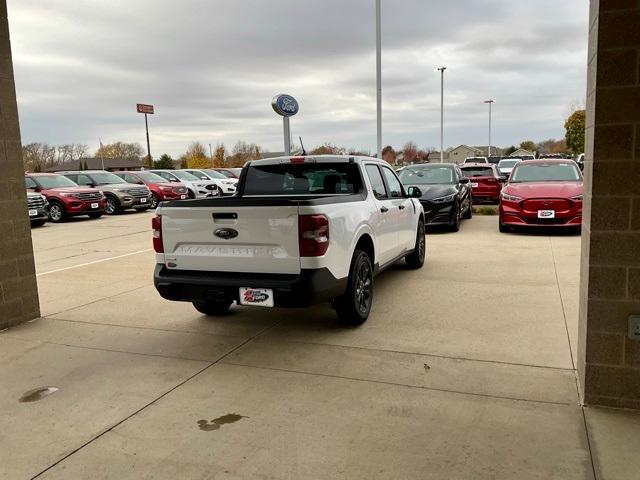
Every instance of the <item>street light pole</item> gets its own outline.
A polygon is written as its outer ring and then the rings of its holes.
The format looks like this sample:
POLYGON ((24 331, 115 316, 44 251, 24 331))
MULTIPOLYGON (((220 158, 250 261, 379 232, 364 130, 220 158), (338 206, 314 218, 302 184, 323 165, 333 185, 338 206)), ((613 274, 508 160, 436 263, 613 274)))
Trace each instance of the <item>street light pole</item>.
POLYGON ((488 157, 492 156, 491 155, 491 139, 492 117, 492 105, 495 101, 493 99, 489 99, 484 101, 484 103, 489 105, 489 132, 488 137, 489 141, 488 146, 488 157))
POLYGON ((377 103, 377 158, 382 159, 382 121, 381 117, 382 113, 382 95, 381 72, 381 0, 376 0, 376 81, 377 103))
POLYGON ((211 165, 213 169, 214 167, 214 161, 212 151, 212 147, 210 142, 209 145, 210 155, 211 165))
POLYGON ((443 153, 444 123, 443 119, 444 117, 444 72, 447 68, 446 66, 442 66, 437 69, 441 74, 441 106, 440 139, 440 163, 443 163, 443 153))

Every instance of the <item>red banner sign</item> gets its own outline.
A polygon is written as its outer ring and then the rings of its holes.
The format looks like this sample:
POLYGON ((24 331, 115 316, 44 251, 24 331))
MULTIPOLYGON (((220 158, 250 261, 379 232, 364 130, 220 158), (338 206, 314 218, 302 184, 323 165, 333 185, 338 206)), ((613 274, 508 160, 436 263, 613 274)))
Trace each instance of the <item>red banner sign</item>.
POLYGON ((137 112, 140 113, 150 114, 154 114, 154 109, 153 105, 141 104, 137 104, 137 112))

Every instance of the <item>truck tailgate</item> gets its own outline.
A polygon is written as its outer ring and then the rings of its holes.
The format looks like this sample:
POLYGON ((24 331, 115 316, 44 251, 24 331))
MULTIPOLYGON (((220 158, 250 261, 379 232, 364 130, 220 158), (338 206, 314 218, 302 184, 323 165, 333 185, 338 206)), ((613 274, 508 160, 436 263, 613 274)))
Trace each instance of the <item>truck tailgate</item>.
POLYGON ((169 269, 231 272, 246 272, 295 274, 301 272, 298 239, 298 205, 250 206, 204 206, 180 207, 162 206, 159 212, 162 218, 162 234, 164 250, 165 264, 169 269))

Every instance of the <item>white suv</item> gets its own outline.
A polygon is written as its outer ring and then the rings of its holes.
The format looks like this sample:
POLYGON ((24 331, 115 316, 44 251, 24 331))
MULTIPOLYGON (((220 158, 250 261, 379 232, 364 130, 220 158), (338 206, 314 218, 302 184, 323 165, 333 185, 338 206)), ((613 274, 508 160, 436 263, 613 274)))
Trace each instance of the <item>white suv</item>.
POLYGON ((202 180, 210 180, 216 183, 221 192, 222 195, 232 195, 236 193, 236 186, 238 182, 238 179, 232 178, 228 178, 221 173, 211 169, 185 169, 183 170, 197 177, 202 180))

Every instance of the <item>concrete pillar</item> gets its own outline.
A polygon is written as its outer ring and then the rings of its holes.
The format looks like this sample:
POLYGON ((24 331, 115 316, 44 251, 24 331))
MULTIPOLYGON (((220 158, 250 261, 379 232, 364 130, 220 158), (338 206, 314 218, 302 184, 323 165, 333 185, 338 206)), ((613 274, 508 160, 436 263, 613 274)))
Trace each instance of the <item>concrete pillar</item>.
POLYGON ((584 221, 582 243, 578 369, 584 404, 640 409, 640 342, 628 339, 628 316, 640 313, 640 3, 636 0, 591 0, 590 9, 585 169, 584 221))
POLYGON ((19 323, 39 316, 39 306, 29 219, 27 209, 20 135, 8 25, 6 0, 0 0, 0 330, 19 323))

